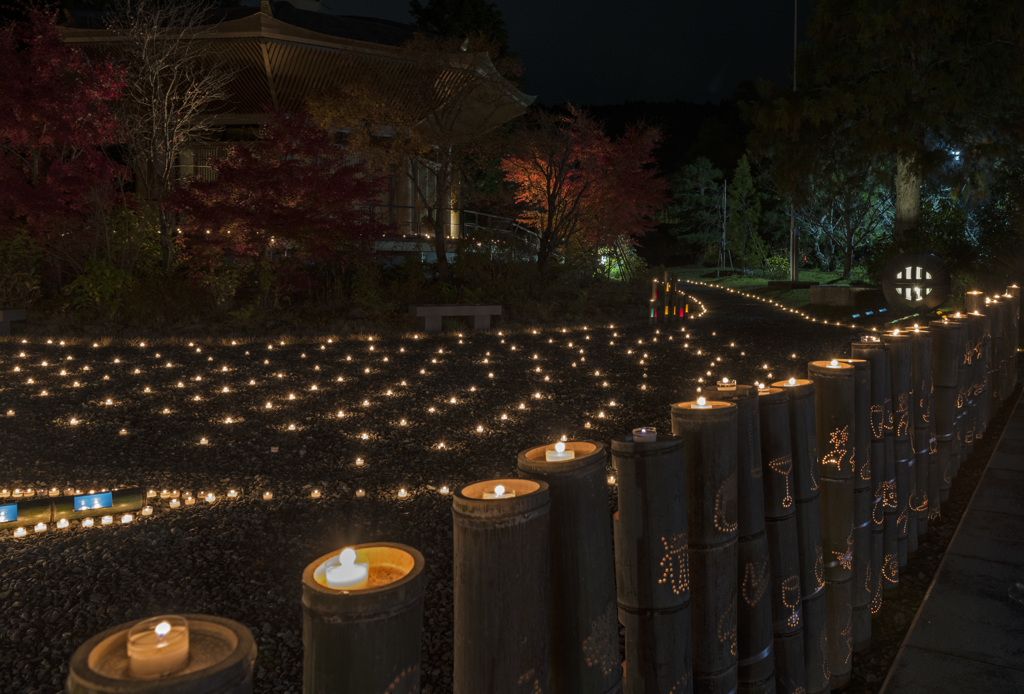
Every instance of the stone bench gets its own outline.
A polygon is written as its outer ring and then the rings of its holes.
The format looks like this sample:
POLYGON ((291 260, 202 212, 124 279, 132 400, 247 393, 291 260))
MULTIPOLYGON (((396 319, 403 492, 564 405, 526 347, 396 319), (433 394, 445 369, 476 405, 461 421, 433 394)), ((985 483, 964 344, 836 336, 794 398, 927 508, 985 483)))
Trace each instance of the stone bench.
POLYGON ((491 316, 500 316, 503 308, 499 305, 434 304, 436 305, 410 305, 410 314, 424 320, 424 330, 429 333, 441 332, 442 317, 449 316, 460 316, 473 317, 473 329, 489 329, 491 316))
POLYGON ((11 321, 26 320, 26 313, 25 309, 0 309, 0 336, 10 336, 11 332, 11 321))

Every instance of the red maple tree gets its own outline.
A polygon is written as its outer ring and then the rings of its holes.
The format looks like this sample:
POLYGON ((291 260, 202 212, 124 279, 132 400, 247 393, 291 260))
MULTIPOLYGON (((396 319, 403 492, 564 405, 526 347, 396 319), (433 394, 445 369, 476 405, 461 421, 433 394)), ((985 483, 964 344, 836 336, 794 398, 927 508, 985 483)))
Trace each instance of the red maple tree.
POLYGON ((611 245, 619 238, 639 236, 653 225, 653 215, 666 201, 666 186, 655 168, 654 151, 661 139, 658 129, 632 126, 618 139, 609 138, 591 118, 570 106, 566 115, 535 114, 520 132, 512 153, 502 159, 501 168, 507 181, 512 184, 516 203, 522 208, 518 220, 539 232, 538 267, 543 269, 552 254, 577 246, 590 252, 611 245))
POLYGON ((23 229, 41 240, 65 233, 99 206, 111 203, 116 189, 114 183, 126 170, 106 157, 101 148, 116 143, 117 126, 108 105, 119 96, 124 84, 122 73, 110 63, 90 63, 81 52, 63 43, 53 13, 30 9, 26 21, 12 22, 0 28, 0 62, 4 67, 4 85, 0 92, 0 233, 23 229))
POLYGON ((385 179, 371 174, 361 165, 348 159, 343 148, 335 143, 331 134, 315 126, 305 114, 274 114, 260 130, 258 141, 232 146, 227 156, 211 163, 215 175, 209 179, 195 178, 171 203, 184 217, 185 246, 213 245, 235 259, 267 260, 275 254, 306 262, 349 262, 356 250, 384 232, 385 226, 371 214, 371 204, 378 202, 386 187, 385 179))

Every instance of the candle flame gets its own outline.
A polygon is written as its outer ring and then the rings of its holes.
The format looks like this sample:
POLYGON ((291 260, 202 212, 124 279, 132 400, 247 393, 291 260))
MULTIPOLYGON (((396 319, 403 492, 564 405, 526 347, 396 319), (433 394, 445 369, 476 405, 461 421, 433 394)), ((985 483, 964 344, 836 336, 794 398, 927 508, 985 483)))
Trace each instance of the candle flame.
POLYGON ((796 379, 793 377, 792 377, 788 380, 788 384, 791 386, 797 385, 796 384, 796 379))
POLYGON ((565 451, 565 443, 561 441, 558 441, 555 445, 554 447, 556 452, 561 453, 565 451))
POLYGON ((155 633, 158 638, 163 638, 169 634, 171 630, 171 626, 169 622, 165 621, 161 621, 154 629, 155 633))
POLYGON ((339 556, 339 562, 341 567, 352 567, 356 558, 356 553, 354 549, 350 547, 347 547, 342 550, 339 556))
POLYGON ((834 360, 831 360, 830 365, 832 367, 836 367, 838 366, 838 362, 836 359, 832 359, 834 360))
POLYGON ((699 396, 697 400, 697 405, 699 406, 703 406, 706 404, 706 400, 703 396, 699 396))
POLYGON ((495 487, 494 491, 495 495, 500 497, 504 495, 506 490, 504 486, 499 484, 495 487))

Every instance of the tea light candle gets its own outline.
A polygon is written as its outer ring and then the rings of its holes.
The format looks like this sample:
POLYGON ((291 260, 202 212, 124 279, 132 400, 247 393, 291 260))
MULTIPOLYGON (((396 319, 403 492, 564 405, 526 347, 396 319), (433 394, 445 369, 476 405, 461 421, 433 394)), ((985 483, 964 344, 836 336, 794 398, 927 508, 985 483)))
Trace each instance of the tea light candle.
POLYGON ((710 409, 713 407, 709 404, 707 404, 706 399, 702 396, 697 398, 696 402, 691 404, 691 409, 710 409))
POLYGON ((499 484, 494 487, 493 491, 483 491, 483 499, 496 499, 511 498, 515 496, 515 490, 507 490, 503 485, 499 484))
POLYGON ((832 369, 840 368, 840 366, 837 360, 836 359, 832 359, 826 368, 834 368, 832 369))
POLYGON ((144 620, 129 630, 127 641, 130 673, 136 678, 155 678, 175 673, 185 667, 189 658, 189 637, 187 620, 177 616, 167 616, 144 620))
POLYGON ((408 497, 408 493, 406 489, 405 488, 401 488, 398 492, 398 497, 403 499, 408 497))
POLYGON ((180 507, 180 500, 176 498, 172 498, 174 499, 171 499, 169 504, 171 509, 175 509, 180 507))
POLYGON ((153 498, 157 496, 157 492, 155 490, 151 489, 147 491, 147 498, 153 498))
POLYGON ((572 450, 566 450, 565 442, 559 441, 555 443, 553 448, 545 451, 545 457, 547 462, 554 462, 574 459, 576 453, 572 450))
POLYGON ((82 521, 82 527, 85 528, 89 528, 94 526, 94 519, 92 518, 87 518, 82 521))
POLYGON ((113 523, 113 516, 111 515, 106 515, 102 517, 101 522, 102 525, 109 525, 113 523))
POLYGON ((273 492, 269 491, 265 491, 263 494, 263 500, 267 501, 273 499, 273 492))
POLYGON ((722 381, 718 385, 719 390, 724 391, 736 391, 736 381, 734 380, 730 381, 727 377, 723 377, 722 381))
POLYGON ((131 514, 124 514, 121 519, 121 523, 123 524, 127 524, 131 523, 134 519, 133 515, 131 514))
POLYGON ((325 569, 325 580, 330 588, 350 590, 365 588, 368 580, 368 563, 355 562, 357 557, 355 549, 345 547, 339 555, 337 564, 328 564, 325 569))
POLYGON ((795 377, 791 377, 785 384, 785 386, 791 387, 797 385, 795 377))
POLYGON ((216 501, 216 497, 214 493, 208 493, 205 498, 206 502, 211 504, 215 502, 216 501))
POLYGON ((14 532, 14 537, 24 537, 28 534, 26 528, 22 527, 17 527, 14 532))
POLYGON ((657 435, 656 428, 652 427, 642 427, 634 429, 632 433, 634 442, 645 442, 643 443, 654 442, 657 440, 657 435))
POLYGON ((170 498, 171 494, 168 490, 165 489, 160 492, 159 497, 161 499, 166 499, 170 498))
POLYGON ((235 499, 239 497, 239 493, 236 490, 232 489, 227 492, 227 497, 231 499, 235 499))
POLYGON ((47 524, 43 522, 40 522, 35 525, 34 530, 36 533, 45 532, 47 529, 47 524))
POLYGON ((317 499, 321 498, 321 493, 319 489, 313 489, 311 493, 311 498, 317 499))
POLYGON ((361 489, 357 489, 356 493, 355 494, 357 498, 361 498, 365 497, 365 490, 361 489))
POLYGON ((153 511, 153 507, 148 505, 144 507, 143 507, 140 513, 144 516, 148 516, 152 515, 153 511))
POLYGON ((195 498, 191 496, 189 496, 185 498, 184 502, 186 506, 190 506, 195 504, 195 498))
POLYGON ((69 522, 66 518, 62 518, 57 521, 56 527, 59 529, 64 529, 69 527, 69 522))

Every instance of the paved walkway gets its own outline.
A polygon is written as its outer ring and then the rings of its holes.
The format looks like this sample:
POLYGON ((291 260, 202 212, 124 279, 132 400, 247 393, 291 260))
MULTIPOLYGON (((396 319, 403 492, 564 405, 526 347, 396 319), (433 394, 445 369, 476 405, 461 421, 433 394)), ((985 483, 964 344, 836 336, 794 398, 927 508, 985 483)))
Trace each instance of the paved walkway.
POLYGON ((1024 398, 1019 400, 945 555, 939 569, 881 690, 882 694, 949 693, 1019 694, 1024 691, 1024 603, 1013 601, 1008 594, 1018 581, 1024 585, 1024 398))

